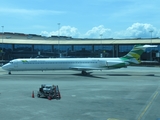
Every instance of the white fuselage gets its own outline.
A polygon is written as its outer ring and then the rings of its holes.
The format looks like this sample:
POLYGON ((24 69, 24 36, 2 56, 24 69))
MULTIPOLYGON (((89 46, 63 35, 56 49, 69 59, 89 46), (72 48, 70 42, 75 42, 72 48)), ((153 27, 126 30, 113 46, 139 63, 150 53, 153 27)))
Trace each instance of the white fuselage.
POLYGON ((66 70, 70 69, 77 70, 97 70, 112 69, 124 67, 126 66, 126 63, 119 58, 40 58, 36 59, 17 59, 13 60, 6 64, 2 66, 3 69, 9 71, 19 71, 36 70, 66 70))

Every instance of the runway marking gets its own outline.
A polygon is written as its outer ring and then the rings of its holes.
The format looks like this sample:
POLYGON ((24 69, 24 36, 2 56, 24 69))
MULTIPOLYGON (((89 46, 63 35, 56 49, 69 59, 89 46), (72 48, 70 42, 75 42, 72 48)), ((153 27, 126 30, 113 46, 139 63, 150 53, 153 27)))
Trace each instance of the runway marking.
POLYGON ((144 115, 153 102, 157 95, 158 95, 158 91, 156 91, 153 96, 152 98, 145 108, 140 115, 137 120, 141 120, 144 115))

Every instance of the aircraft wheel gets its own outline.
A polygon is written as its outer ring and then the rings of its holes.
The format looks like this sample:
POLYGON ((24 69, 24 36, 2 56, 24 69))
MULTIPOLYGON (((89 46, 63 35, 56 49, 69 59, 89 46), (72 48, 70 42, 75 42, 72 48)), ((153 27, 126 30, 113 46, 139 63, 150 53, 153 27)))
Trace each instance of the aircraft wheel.
POLYGON ((82 71, 82 75, 87 75, 87 72, 86 71, 82 71))
POLYGON ((10 75, 11 73, 9 70, 8 74, 10 75))

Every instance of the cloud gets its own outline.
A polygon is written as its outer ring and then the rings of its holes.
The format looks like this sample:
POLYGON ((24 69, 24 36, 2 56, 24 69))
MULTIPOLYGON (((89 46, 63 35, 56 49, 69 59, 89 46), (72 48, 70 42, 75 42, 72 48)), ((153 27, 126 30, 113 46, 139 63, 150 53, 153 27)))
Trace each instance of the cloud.
POLYGON ((106 28, 102 25, 97 26, 99 27, 94 27, 90 30, 87 31, 84 36, 91 38, 97 38, 102 37, 106 37, 108 33, 109 34, 111 31, 111 29, 106 28))
POLYGON ((64 36, 70 36, 76 38, 97 38, 104 37, 108 36, 108 35, 111 31, 111 30, 106 28, 102 25, 99 26, 95 27, 94 27, 90 30, 89 30, 84 34, 80 33, 77 28, 69 26, 62 26, 59 31, 57 31, 59 30, 50 32, 44 31, 43 32, 42 30, 41 35, 46 36, 58 35, 57 36, 59 35, 64 36))
POLYGON ((127 28, 126 31, 126 35, 127 35, 135 37, 147 37, 148 36, 149 38, 150 34, 150 31, 156 31, 156 28, 154 27, 150 24, 136 23, 135 22, 132 26, 127 28))
POLYGON ((78 29, 74 27, 68 26, 62 26, 59 31, 60 36, 61 35, 70 36, 78 36, 79 34, 78 29))
POLYGON ((154 27, 153 25, 145 23, 134 23, 133 25, 129 27, 125 30, 124 31, 120 31, 113 33, 112 37, 113 36, 119 38, 150 38, 152 34, 152 37, 159 37, 160 35, 160 30, 154 27))
POLYGON ((150 38, 152 34, 152 37, 159 37, 160 35, 160 29, 158 29, 152 25, 151 24, 143 23, 135 23, 133 24, 125 30, 121 31, 112 31, 111 29, 107 28, 106 28, 102 25, 96 26, 89 30, 85 33, 84 34, 80 33, 78 29, 74 27, 68 26, 62 26, 59 30, 55 31, 47 32, 48 31, 43 31, 42 30, 41 35, 46 36, 58 35, 65 36, 70 36, 74 38, 106 38, 117 38, 121 39, 128 38, 150 38), (151 31, 153 32, 150 32, 151 31))
POLYGON ((26 9, 12 8, 0 8, 0 13, 11 14, 9 13, 14 14, 20 14, 31 15, 35 15, 50 14, 55 14, 53 15, 57 14, 61 14, 66 13, 64 11, 60 11, 48 10, 34 10, 32 9, 28 10, 30 9, 26 9))
POLYGON ((52 36, 56 35, 59 36, 57 35, 64 36, 68 36, 75 37, 79 37, 80 33, 79 33, 77 28, 69 26, 62 26, 59 30, 50 32, 44 31, 41 32, 41 35, 46 36, 50 36, 54 35, 52 36))

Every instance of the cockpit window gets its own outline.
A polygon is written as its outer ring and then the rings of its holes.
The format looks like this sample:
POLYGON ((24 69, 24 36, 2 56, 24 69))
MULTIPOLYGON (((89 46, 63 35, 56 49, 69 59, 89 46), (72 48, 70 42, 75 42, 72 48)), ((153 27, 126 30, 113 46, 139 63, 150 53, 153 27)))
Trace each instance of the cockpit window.
POLYGON ((8 62, 11 64, 13 64, 13 62, 8 62))

